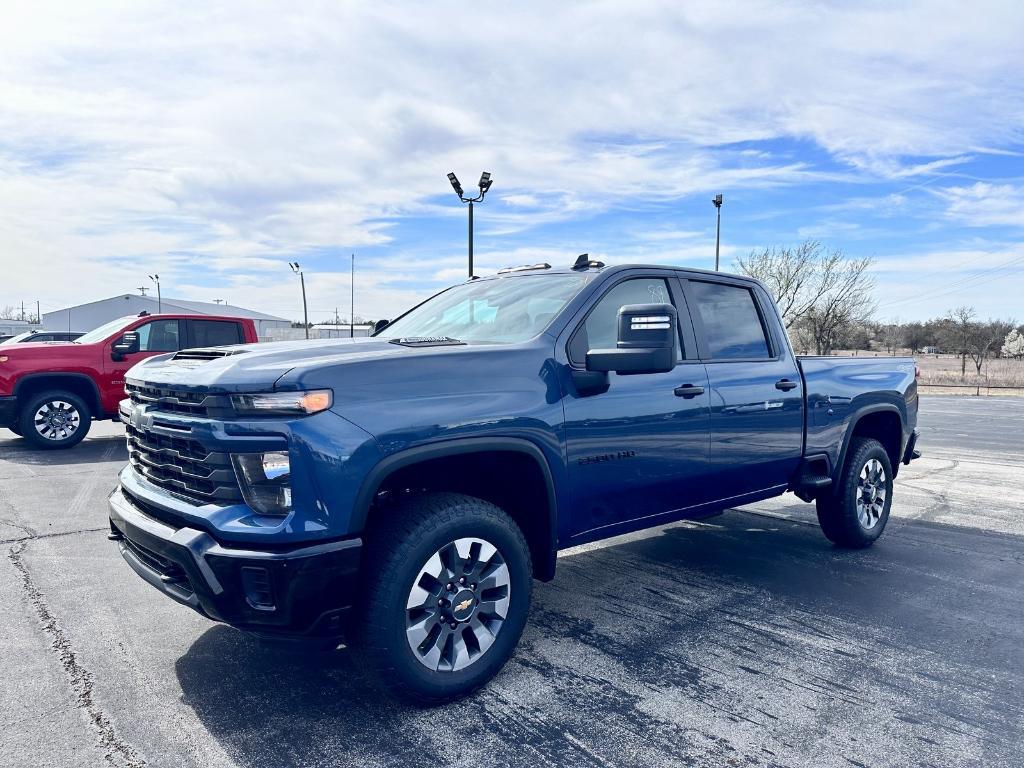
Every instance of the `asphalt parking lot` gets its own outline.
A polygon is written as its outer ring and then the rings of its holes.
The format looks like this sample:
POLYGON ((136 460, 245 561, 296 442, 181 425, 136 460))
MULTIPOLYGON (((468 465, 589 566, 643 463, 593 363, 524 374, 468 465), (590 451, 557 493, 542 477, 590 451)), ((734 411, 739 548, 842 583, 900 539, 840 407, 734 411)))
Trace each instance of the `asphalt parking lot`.
POLYGON ((161 596, 130 571, 106 537, 106 497, 126 459, 120 427, 104 423, 75 451, 32 453, 13 434, 0 429, 0 648, 4 664, 0 701, 0 765, 5 766, 520 766, 1021 766, 1024 753, 1024 399, 928 397, 922 405, 923 458, 899 474, 890 529, 873 549, 857 552, 836 551, 819 533, 810 507, 789 496, 698 523, 680 524, 562 554, 556 580, 537 585, 530 623, 515 658, 488 688, 464 702, 430 711, 396 705, 365 688, 345 651, 313 654, 268 646, 229 628, 212 624, 161 596))

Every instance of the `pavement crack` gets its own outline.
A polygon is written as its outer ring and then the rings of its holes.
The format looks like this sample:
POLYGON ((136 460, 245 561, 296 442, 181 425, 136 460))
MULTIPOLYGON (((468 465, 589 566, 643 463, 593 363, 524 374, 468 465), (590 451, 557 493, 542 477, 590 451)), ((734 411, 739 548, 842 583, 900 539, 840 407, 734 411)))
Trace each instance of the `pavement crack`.
MULTIPOLYGON (((109 531, 109 526, 78 529, 67 531, 42 534, 28 533, 31 529, 11 523, 14 527, 18 527, 27 532, 27 536, 18 537, 7 539, 0 539, 0 544, 7 544, 28 541, 49 539, 86 533, 100 532, 109 531)), ((0 523, 7 522, 0 520, 0 523)))
POLYGON ((32 537, 17 542, 8 552, 8 558, 18 573, 25 594, 36 614, 43 631, 51 640, 51 648, 58 658, 66 674, 78 707, 85 710, 91 725, 97 733, 101 747, 105 749, 105 759, 110 765, 125 768, 141 768, 147 763, 125 740, 118 735, 110 719, 93 697, 93 676, 83 665, 73 647, 67 634, 51 611, 43 594, 37 585, 24 559, 24 553, 32 537))

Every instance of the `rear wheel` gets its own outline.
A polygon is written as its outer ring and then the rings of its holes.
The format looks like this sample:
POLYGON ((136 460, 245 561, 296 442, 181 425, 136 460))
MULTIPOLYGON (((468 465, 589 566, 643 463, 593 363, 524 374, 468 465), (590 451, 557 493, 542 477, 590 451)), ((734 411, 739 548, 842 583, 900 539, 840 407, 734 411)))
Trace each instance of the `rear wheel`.
POLYGON ((833 490, 817 499, 817 516, 823 532, 833 543, 843 547, 858 548, 870 546, 882 533, 888 520, 892 502, 893 474, 890 459, 883 446, 876 440, 868 438, 853 438, 848 449, 847 460, 833 490))
POLYGON ((518 526, 499 507, 479 499, 454 493, 435 493, 411 498, 381 513, 387 517, 368 532, 364 564, 365 591, 357 607, 352 634, 356 651, 364 657, 376 681, 393 693, 419 703, 436 704, 462 697, 486 683, 501 669, 516 647, 527 617, 532 586, 529 549, 518 526))
POLYGON ((67 391, 53 390, 37 394, 26 399, 19 415, 17 425, 20 434, 34 447, 46 449, 69 448, 79 443, 88 433, 92 420, 90 408, 79 396, 67 391))
POLYGON ((8 426, 9 430, 17 435, 21 436, 22 434, 20 427, 16 424, 12 424, 8 426))

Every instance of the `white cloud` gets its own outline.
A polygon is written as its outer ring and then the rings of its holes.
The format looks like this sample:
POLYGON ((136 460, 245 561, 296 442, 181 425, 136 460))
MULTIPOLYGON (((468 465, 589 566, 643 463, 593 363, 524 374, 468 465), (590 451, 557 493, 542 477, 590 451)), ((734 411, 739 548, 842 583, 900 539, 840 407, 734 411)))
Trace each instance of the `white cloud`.
MULTIPOLYGON (((495 174, 497 196, 480 234, 520 234, 535 226, 592 217, 638 200, 672 200, 709 189, 758 188, 842 179, 918 177, 958 164, 967 152, 998 151, 1020 138, 1022 105, 1014 74, 1024 69, 1019 37, 1024 7, 1015 3, 808 6, 773 2, 694 4, 624 0, 591 4, 523 3, 499 7, 451 3, 269 5, 251 4, 22 3, 6 9, 0 37, 0 293, 6 302, 42 294, 51 302, 68 302, 123 289, 148 271, 158 271, 182 293, 246 291, 237 303, 295 293, 285 284, 262 287, 280 258, 325 249, 392 243, 394 224, 409 215, 462 216, 463 210, 431 206, 430 198, 447 192, 444 173, 453 168, 467 179, 486 167, 495 174), (781 138, 806 140, 849 165, 848 174, 758 150, 729 151, 724 144, 781 138)), ((423 251, 410 263, 378 261, 364 278, 376 280, 372 299, 390 310, 417 291, 399 286, 398 274, 429 284, 454 277, 460 257, 423 251)), ((972 210, 977 189, 946 190, 950 215, 983 226, 972 210)), ((1020 223, 1021 209, 991 196, 986 214, 993 223, 1020 223)), ((696 257, 684 240, 674 253, 696 257)))
POLYGON ((960 187, 948 187, 936 192, 947 204, 946 212, 949 217, 973 227, 1002 226, 1024 227, 1024 187, 1008 184, 995 184, 978 182, 970 186, 960 187))

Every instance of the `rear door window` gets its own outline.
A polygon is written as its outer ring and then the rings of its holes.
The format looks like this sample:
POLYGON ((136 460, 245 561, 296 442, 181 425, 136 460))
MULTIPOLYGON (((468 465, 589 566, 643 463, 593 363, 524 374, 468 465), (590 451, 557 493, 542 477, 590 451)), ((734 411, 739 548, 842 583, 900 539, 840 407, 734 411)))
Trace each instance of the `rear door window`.
POLYGON ((706 358, 714 360, 747 359, 767 359, 771 358, 770 347, 760 313, 751 290, 741 286, 690 280, 690 287, 703 332, 706 358))
POLYGON ((201 320, 190 320, 191 339, 190 344, 197 347, 210 347, 237 344, 241 342, 239 324, 231 321, 201 320))

